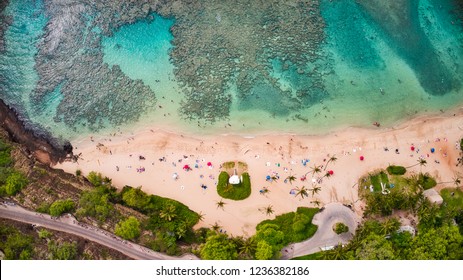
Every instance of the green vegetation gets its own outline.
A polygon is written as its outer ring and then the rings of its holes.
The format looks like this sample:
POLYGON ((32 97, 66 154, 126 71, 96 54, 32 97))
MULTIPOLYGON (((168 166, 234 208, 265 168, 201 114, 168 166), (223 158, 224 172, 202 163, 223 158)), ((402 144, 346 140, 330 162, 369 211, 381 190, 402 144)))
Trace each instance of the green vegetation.
POLYGON ((418 184, 425 190, 435 187, 437 184, 436 180, 427 173, 423 174, 424 173, 419 173, 417 180, 418 184))
POLYGON ((235 185, 229 184, 229 175, 226 171, 222 171, 219 176, 217 188, 217 192, 221 197, 234 200, 242 200, 250 196, 251 192, 251 183, 249 174, 245 171, 242 175, 242 180, 239 184, 235 185))
POLYGON ((8 176, 5 181, 4 185, 0 187, 0 194, 4 195, 5 194, 9 196, 15 195, 17 193, 28 184, 28 181, 26 177, 21 172, 14 170, 9 172, 8 176))
POLYGON ((4 252, 6 260, 22 260, 31 259, 33 254, 33 238, 29 236, 23 234, 13 227, 9 226, 1 225, 0 228, 0 250, 4 252))
POLYGON ((40 204, 35 210, 40 213, 49 213, 50 204, 46 202, 44 202, 40 204))
POLYGON ((29 183, 25 175, 21 172, 12 168, 13 160, 11 156, 12 147, 0 139, 0 196, 12 196, 19 192, 23 188, 29 183))
POLYGON ((453 219, 459 228, 461 234, 463 234, 463 191, 459 188, 450 188, 441 190, 441 196, 443 197, 444 203, 441 207, 439 217, 444 217, 448 219, 453 219))
POLYGON ((320 210, 317 208, 311 208, 299 207, 296 212, 285 213, 276 217, 272 220, 266 220, 258 224, 256 228, 257 230, 254 238, 257 245, 256 256, 257 259, 265 259, 278 258, 279 251, 285 246, 294 242, 299 242, 307 239, 314 235, 318 227, 311 223, 313 216, 320 210))
POLYGON ((370 182, 373 187, 374 192, 381 192, 382 188, 380 183, 388 185, 389 183, 389 179, 387 175, 384 171, 380 171, 380 172, 369 176, 370 182))
POLYGON ((265 224, 258 224, 257 229, 254 239, 257 245, 255 256, 256 259, 261 260, 267 260, 279 257, 279 251, 286 245, 284 232, 283 232, 281 227, 278 224, 269 223, 265 224))
POLYGON ((406 168, 402 166, 391 165, 386 168, 386 169, 389 175, 404 175, 406 172, 406 168))
POLYGON ((90 191, 84 191, 81 195, 79 202, 80 208, 77 209, 77 216, 88 216, 93 217, 102 222, 106 221, 106 219, 115 213, 114 205, 109 201, 113 194, 111 190, 104 186, 100 186, 90 191))
POLYGON ((432 260, 463 259, 463 191, 458 188, 444 189, 440 192, 445 202, 440 205, 433 204, 422 195, 422 191, 435 185, 435 180, 428 175, 420 173, 409 177, 399 176, 392 176, 388 179, 394 185, 389 194, 384 195, 379 192, 371 192, 366 186, 370 184, 369 180, 370 176, 359 179, 359 191, 361 196, 367 202, 365 214, 366 221, 358 228, 354 237, 346 246, 337 246, 332 250, 322 252, 317 256, 310 256, 322 259, 355 259, 360 260, 364 259, 379 260, 397 259, 418 260, 432 260), (406 215, 416 215, 418 219, 417 232, 399 231, 400 223, 395 217, 391 215, 393 209, 400 209, 406 211, 406 215), (378 220, 376 214, 380 214, 384 217, 378 220))
POLYGON ((359 196, 367 202, 365 213, 366 215, 375 214, 380 214, 384 216, 392 215, 393 210, 413 210, 420 199, 422 195, 423 187, 423 181, 430 185, 434 180, 428 175, 414 175, 407 177, 396 175, 389 177, 385 172, 381 171, 373 175, 369 175, 360 179, 359 182, 359 196), (386 184, 386 189, 388 193, 383 194, 381 188, 381 182, 386 184), (373 185, 373 192, 371 192, 370 185, 373 185))
POLYGON ((333 227, 334 232, 337 234, 341 234, 349 231, 349 230, 348 226, 342 223, 336 223, 333 227))
POLYGON ((237 246, 233 240, 228 239, 227 235, 214 232, 215 231, 210 231, 205 243, 201 246, 200 253, 201 258, 207 260, 233 260, 238 258, 237 246))
POLYGON ((50 232, 47 230, 43 228, 39 230, 38 233, 39 238, 44 239, 50 238, 52 236, 51 232, 50 232))
POLYGON ((70 199, 65 199, 67 200, 58 200, 51 204, 50 208, 49 209, 49 214, 53 216, 57 217, 63 214, 63 213, 67 213, 71 212, 74 208, 75 206, 74 202, 70 199))
POLYGON ((258 224, 256 228, 259 230, 259 228, 266 224, 274 224, 278 226, 282 230, 284 234, 284 241, 283 239, 284 246, 290 243, 302 241, 311 237, 314 235, 318 227, 311 223, 314 215, 319 212, 319 208, 314 208, 298 207, 296 212, 291 212, 283 214, 277 216, 272 220, 265 220, 258 224))
POLYGON ((0 139, 0 168, 3 167, 3 168, 8 167, 12 164, 11 151, 11 146, 4 142, 0 139))
POLYGON ((75 242, 69 243, 71 242, 64 242, 60 244, 57 244, 52 240, 48 242, 48 250, 50 254, 49 258, 52 260, 73 260, 77 259, 78 252, 77 249, 77 245, 75 242))
POLYGON ((140 235, 140 223, 136 217, 130 216, 129 218, 124 221, 122 221, 116 225, 115 232, 115 234, 125 239, 129 240, 133 240, 139 237, 140 235))
POLYGON ((141 212, 149 217, 145 228, 151 230, 155 236, 155 241, 150 243, 151 249, 159 251, 166 252, 169 254, 174 254, 178 251, 176 241, 181 239, 187 242, 195 242, 195 235, 192 228, 199 220, 199 215, 180 202, 170 199, 144 193, 140 188, 133 188, 125 185, 120 194, 122 204, 141 212))

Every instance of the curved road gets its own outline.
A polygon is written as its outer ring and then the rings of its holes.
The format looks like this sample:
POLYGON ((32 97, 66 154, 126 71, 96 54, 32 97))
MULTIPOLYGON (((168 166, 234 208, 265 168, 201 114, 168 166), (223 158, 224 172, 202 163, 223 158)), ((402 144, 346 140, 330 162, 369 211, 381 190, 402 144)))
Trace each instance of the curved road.
POLYGON ((281 253, 282 255, 282 259, 290 259, 295 257, 302 256, 318 252, 324 249, 328 249, 332 246, 338 245, 340 243, 345 244, 352 238, 358 225, 359 217, 349 208, 339 203, 333 203, 326 205, 324 210, 316 214, 313 219, 312 223, 318 225, 318 229, 314 236, 305 241, 289 245, 282 249, 281 253), (334 232, 332 228, 334 224, 340 222, 346 224, 349 228, 349 232, 339 235, 334 232))
POLYGON ((190 254, 186 254, 180 257, 175 257, 160 253, 134 243, 122 239, 111 233, 89 225, 78 222, 73 216, 68 214, 58 218, 55 218, 48 215, 30 211, 11 203, 0 204, 0 217, 30 224, 76 235, 118 251, 133 259, 148 260, 162 260, 199 259, 194 255, 190 254))

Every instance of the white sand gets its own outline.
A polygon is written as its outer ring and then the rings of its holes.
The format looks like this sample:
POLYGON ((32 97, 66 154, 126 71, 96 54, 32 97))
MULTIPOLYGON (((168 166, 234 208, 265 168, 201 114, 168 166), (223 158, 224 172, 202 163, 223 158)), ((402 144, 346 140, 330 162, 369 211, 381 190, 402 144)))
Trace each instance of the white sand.
MULTIPOLYGON (((463 114, 456 112, 456 116, 450 115, 414 119, 394 128, 379 128, 365 129, 351 128, 324 136, 284 135, 271 135, 248 138, 240 136, 219 136, 209 137, 189 136, 159 130, 152 128, 129 135, 120 135, 97 139, 87 139, 73 143, 75 153, 83 153, 78 163, 66 162, 55 166, 73 174, 78 168, 85 174, 93 170, 112 178, 114 185, 121 188, 125 185, 141 186, 145 192, 175 199, 187 205, 194 211, 204 214, 204 220, 197 225, 208 227, 217 222, 228 234, 249 236, 255 232, 255 226, 264 219, 272 218, 276 215, 296 210, 300 206, 314 207, 310 202, 316 199, 325 204, 332 202, 353 203, 357 213, 361 215, 362 211, 355 185, 360 176, 379 168, 385 168, 390 164, 409 166, 417 163, 420 156, 424 157, 428 164, 420 170, 437 177, 437 181, 449 181, 461 167, 454 167, 459 153, 455 145, 463 135, 463 114), (242 161, 248 163, 252 186, 252 195, 243 201, 224 200, 226 204, 223 210, 217 208, 216 202, 221 200, 215 188, 219 171, 219 165, 227 161, 242 161), (333 170, 335 175, 323 179, 321 193, 302 199, 290 194, 291 189, 303 186, 312 188, 312 174, 307 175, 307 181, 301 182, 300 177, 311 170, 314 165, 323 165, 330 155, 335 155, 339 160, 329 164, 327 170, 333 170), (267 182, 265 177, 277 171, 281 179, 276 182, 267 182), (261 209, 271 204, 276 212, 268 217, 261 209), (299 178, 291 184, 283 182, 290 173, 299 178), (258 192, 265 186, 271 191, 265 196, 258 192), (187 172, 181 169, 187 163, 194 170, 187 172), (179 175, 178 181, 171 178, 175 172, 179 175), (304 159, 310 160, 306 167, 301 164, 304 159), (206 166, 209 160, 213 165, 212 169, 206 166), (410 145, 415 145, 416 150, 412 153, 410 145), (208 188, 204 191, 200 184, 205 184, 208 188), (137 172, 137 168, 143 168, 145 172, 137 172), (435 153, 429 152, 432 147, 436 149, 435 153), (366 160, 360 161, 359 156, 364 156, 366 160), (140 155, 144 156, 146 160, 139 160, 140 155), (167 161, 158 161, 164 156, 167 161), (390 151, 384 151, 384 147, 388 147, 390 151), (400 153, 395 153, 396 147, 400 153)), ((408 170, 418 172, 421 166, 415 166, 408 170)))

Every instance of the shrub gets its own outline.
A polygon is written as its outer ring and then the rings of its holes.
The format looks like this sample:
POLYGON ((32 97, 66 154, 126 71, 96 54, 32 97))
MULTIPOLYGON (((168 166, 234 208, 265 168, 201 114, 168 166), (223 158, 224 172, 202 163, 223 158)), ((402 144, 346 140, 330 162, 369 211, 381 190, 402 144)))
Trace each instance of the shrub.
POLYGON ((342 223, 336 223, 333 228, 334 232, 337 234, 341 234, 349 231, 349 230, 348 226, 342 223))
POLYGON ((79 177, 80 176, 82 175, 82 171, 79 169, 77 169, 75 173, 75 175, 79 177))
POLYGON ((70 199, 65 199, 67 200, 58 200, 56 201, 52 204, 51 205, 49 209, 49 214, 56 217, 59 216, 64 213, 69 212, 73 210, 75 206, 74 202, 70 199))
POLYGON ((49 213, 50 205, 50 204, 46 202, 42 202, 36 209, 37 212, 42 213, 49 213))
POLYGON ((283 244, 286 245, 293 242, 299 242, 308 239, 314 235, 318 228, 316 225, 312 224, 312 220, 314 215, 319 212, 319 208, 314 208, 298 207, 296 212, 292 212, 283 214, 277 216, 272 220, 264 220, 256 226, 257 231, 263 226, 267 224, 273 224, 278 226, 280 230, 284 232, 284 240, 283 244))
POLYGON ((57 245, 54 241, 50 241, 48 244, 48 249, 51 254, 49 259, 56 260, 73 260, 77 258, 77 243, 75 242, 69 243, 71 242, 64 242, 61 244, 57 245))
POLYGON ((406 173, 406 168, 402 166, 391 165, 386 168, 387 172, 391 175, 402 175, 406 173))
POLYGON ((15 194, 28 184, 28 180, 27 179, 22 173, 17 171, 16 171, 11 172, 11 173, 6 180, 4 187, 5 193, 10 196, 15 194))
POLYGON ((0 139, 0 167, 5 167, 9 166, 12 162, 11 155, 11 147, 7 144, 3 142, 0 139))
POLYGON ((115 229, 115 234, 125 239, 134 239, 139 237, 140 235, 140 223, 136 217, 130 216, 129 218, 124 221, 119 222, 116 226, 115 229))
POLYGON ((436 180, 431 176, 427 173, 423 174, 424 173, 420 173, 417 180, 418 184, 422 186, 424 190, 426 190, 435 187, 437 184, 436 180))

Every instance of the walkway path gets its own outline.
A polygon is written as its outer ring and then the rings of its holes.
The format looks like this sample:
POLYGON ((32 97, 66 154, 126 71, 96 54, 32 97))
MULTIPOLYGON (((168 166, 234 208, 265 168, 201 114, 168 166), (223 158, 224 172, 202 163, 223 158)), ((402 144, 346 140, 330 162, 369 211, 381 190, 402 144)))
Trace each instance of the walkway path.
POLYGON ((360 220, 358 216, 349 208, 339 203, 332 203, 326 205, 323 211, 316 214, 312 222, 318 226, 318 229, 312 238, 302 242, 291 244, 282 249, 282 259, 290 259, 295 257, 302 256, 318 252, 325 249, 328 249, 340 243, 344 244, 348 242, 353 236, 360 220), (349 227, 349 232, 339 235, 334 232, 332 228, 334 224, 339 222, 341 222, 349 227))
POLYGON ((0 217, 26 223, 29 223, 34 225, 68 233, 81 237, 100 244, 112 249, 116 250, 134 259, 149 260, 168 260, 191 259, 199 259, 194 255, 190 254, 186 254, 180 257, 175 257, 160 253, 134 243, 124 240, 113 234, 104 230, 82 223, 78 222, 72 215, 68 214, 58 218, 52 217, 48 215, 30 211, 23 208, 12 203, 5 202, 0 205, 0 217))

